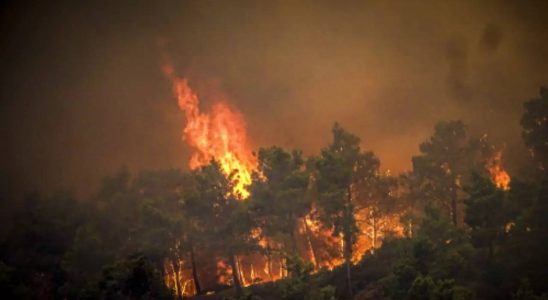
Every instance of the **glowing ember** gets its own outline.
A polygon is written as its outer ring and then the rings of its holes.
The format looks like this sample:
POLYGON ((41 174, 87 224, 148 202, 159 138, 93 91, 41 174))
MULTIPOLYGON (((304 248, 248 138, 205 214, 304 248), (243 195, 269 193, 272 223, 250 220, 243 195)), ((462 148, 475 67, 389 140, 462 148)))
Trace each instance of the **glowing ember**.
POLYGON ((251 182, 251 174, 256 164, 255 159, 250 150, 247 143, 246 124, 241 114, 229 108, 222 99, 214 105, 209 113, 201 112, 199 106, 199 99, 196 93, 190 88, 186 79, 175 76, 172 67, 166 66, 163 71, 172 82, 174 94, 177 98, 180 109, 185 112, 187 124, 183 132, 183 138, 195 151, 192 155, 190 162, 190 168, 195 169, 208 164, 213 159, 217 160, 226 176, 234 176, 235 183, 234 192, 239 198, 244 199, 250 195, 246 188, 251 182))
POLYGON ((494 154, 492 158, 487 161, 486 168, 489 173, 494 184, 499 188, 504 190, 508 190, 511 179, 508 173, 504 169, 501 164, 502 156, 502 151, 499 151, 494 154))

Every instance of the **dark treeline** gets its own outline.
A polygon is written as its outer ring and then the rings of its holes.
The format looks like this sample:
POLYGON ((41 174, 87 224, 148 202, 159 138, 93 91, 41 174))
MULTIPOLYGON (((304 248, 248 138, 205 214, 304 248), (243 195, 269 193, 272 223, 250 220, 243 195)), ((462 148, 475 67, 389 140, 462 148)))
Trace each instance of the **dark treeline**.
POLYGON ((439 122, 430 137, 420 145, 420 154, 412 158, 413 171, 395 176, 381 172, 379 160, 374 153, 360 148, 360 139, 335 123, 331 142, 314 157, 304 157, 300 151, 291 151, 275 146, 260 149, 257 154, 258 166, 249 189, 250 197, 243 201, 233 189, 233 179, 224 175, 216 161, 197 170, 186 172, 178 170, 152 171, 132 176, 125 170, 104 179, 99 190, 89 199, 81 201, 66 193, 45 196, 35 192, 22 199, 2 199, 2 211, 9 221, 0 233, 0 288, 5 299, 171 299, 184 297, 190 289, 196 297, 258 299, 548 299, 548 89, 542 88, 539 97, 525 103, 521 123, 524 143, 530 151, 531 168, 520 178, 512 176, 509 187, 498 185, 490 167, 500 167, 499 150, 487 138, 471 136, 461 121, 439 122), (280 267, 282 280, 245 287, 241 258, 255 256, 265 258, 263 275, 271 278, 251 278, 257 282, 273 280, 274 267, 280 267), (356 260, 357 242, 363 236, 368 240, 368 251, 356 260), (341 241, 334 246, 320 241, 321 231, 341 241), (382 221, 389 216, 397 216, 399 224, 389 226, 382 221), (338 267, 331 269, 326 262, 339 259, 338 267), (309 250, 303 251, 303 235, 309 250), (303 226, 305 233, 297 231, 303 226))

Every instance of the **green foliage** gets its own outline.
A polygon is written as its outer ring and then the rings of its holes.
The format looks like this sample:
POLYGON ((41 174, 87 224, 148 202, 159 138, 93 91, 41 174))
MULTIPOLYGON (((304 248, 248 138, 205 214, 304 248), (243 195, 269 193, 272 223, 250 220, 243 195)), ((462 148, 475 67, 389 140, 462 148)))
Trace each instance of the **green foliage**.
POLYGON ((468 289, 464 287, 456 286, 454 280, 449 280, 447 279, 434 281, 430 276, 424 277, 420 276, 416 278, 408 292, 407 299, 412 300, 469 300, 474 299, 473 293, 468 289))
MULTIPOLYGON (((175 296, 166 288, 163 280, 165 264, 192 270, 193 279, 198 292, 201 284, 208 288, 216 284, 217 262, 222 259, 234 270, 233 282, 238 300, 267 299, 323 300, 346 299, 416 299, 439 300, 496 299, 547 300, 548 198, 548 178, 546 174, 529 181, 513 177, 509 191, 499 190, 483 172, 486 158, 493 154, 494 149, 485 138, 470 138, 462 121, 437 123, 432 136, 420 146, 421 153, 413 158, 413 171, 397 179, 380 174, 380 163, 373 153, 361 151, 359 138, 335 124, 331 143, 322 150, 319 157, 304 159, 300 151, 290 152, 275 146, 258 150, 258 170, 253 176, 250 200, 242 201, 233 192, 233 176, 225 176, 215 161, 197 170, 185 173, 177 170, 146 172, 132 178, 126 169, 104 179, 99 190, 86 202, 78 201, 69 194, 62 193, 47 197, 37 194, 30 195, 21 201, 13 199, 0 203, 14 221, 0 231, 0 288, 5 299, 171 299, 175 296), (314 268, 299 257, 297 228, 301 218, 311 213, 322 229, 332 229, 334 234, 343 236, 345 265, 314 273, 314 268), (282 252, 297 254, 287 259, 288 278, 277 282, 240 289, 237 258, 249 253, 262 254, 258 241, 262 236, 285 246, 282 252), (355 218, 362 209, 367 210, 368 221, 381 219, 388 214, 399 213, 406 228, 405 236, 385 235, 381 247, 366 254, 357 265, 350 264, 352 246, 360 232, 357 225, 377 226, 355 218)), ((546 168, 546 117, 547 89, 542 87, 540 97, 527 102, 522 120, 524 140, 542 167, 546 168)))
POLYGON ((208 224, 203 227, 204 231, 201 233, 207 240, 210 247, 224 251, 227 254, 233 254, 248 251, 253 248, 254 242, 250 232, 253 227, 253 221, 250 215, 248 207, 248 203, 238 200, 234 194, 232 194, 233 188, 232 181, 224 176, 219 166, 216 162, 211 162, 211 164, 203 167, 195 173, 195 178, 197 185, 194 191, 195 198, 188 201, 200 201, 203 203, 200 207, 200 215, 202 219, 202 224, 208 224))
POLYGON ((346 235, 353 236, 357 233, 353 212, 352 193, 354 193, 352 186, 378 175, 379 162, 372 152, 362 152, 359 145, 361 140, 356 136, 344 130, 337 122, 332 129, 333 137, 333 141, 326 148, 322 149, 320 158, 316 162, 316 167, 318 172, 316 182, 319 194, 318 203, 322 210, 325 223, 334 226, 335 234, 342 232, 346 235))
POLYGON ((482 177, 478 173, 473 173, 471 186, 467 190, 470 197, 465 200, 466 208, 465 222, 471 229, 471 239, 476 247, 487 247, 489 252, 489 257, 493 257, 495 250, 495 241, 500 238, 504 233, 504 228, 508 221, 505 214, 504 207, 504 192, 496 187, 489 179, 482 177))
POLYGON ((343 256, 346 266, 347 290, 348 295, 352 296, 351 263, 353 247, 356 241, 356 235, 359 234, 355 218, 357 186, 377 176, 380 163, 372 152, 363 152, 360 148, 360 139, 342 128, 339 124, 335 123, 332 130, 333 140, 327 147, 321 150, 321 155, 316 161, 316 183, 318 194, 317 202, 323 224, 328 228, 333 228, 333 235, 342 235, 343 243, 343 256))
POLYGON ((247 293, 239 297, 222 297, 222 300, 262 300, 262 298, 252 293, 247 293))
POLYGON ((62 267, 62 260, 65 253, 70 248, 76 234, 76 229, 88 219, 85 206, 66 193, 61 193, 53 196, 47 197, 36 194, 29 195, 14 209, 13 216, 14 223, 12 229, 5 234, 0 241, 0 255, 2 262, 3 284, 10 285, 9 289, 15 298, 36 299, 47 297, 61 297, 60 286, 66 281, 66 275, 62 267))
POLYGON ((453 121, 449 122, 439 122, 435 127, 434 134, 426 141, 420 145, 421 154, 412 158, 413 171, 408 177, 411 198, 419 199, 422 205, 428 203, 436 205, 450 217, 454 225, 460 224, 462 217, 462 198, 460 190, 467 183, 470 172, 484 169, 486 159, 491 156, 494 148, 488 144, 485 138, 468 137, 466 127, 462 121, 453 121))
POLYGON ((533 151, 535 157, 539 163, 541 168, 542 168, 546 171, 548 168, 548 143, 545 141, 548 141, 548 87, 541 87, 540 90, 539 97, 524 103, 524 107, 525 111, 521 119, 521 124, 523 129, 522 136, 526 145, 533 151))
POLYGON ((313 271, 313 267, 310 263, 305 263, 298 257, 291 257, 287 259, 288 263, 287 262, 288 271, 292 276, 280 284, 282 299, 287 300, 335 300, 335 288, 329 285, 320 287, 315 284, 311 277, 311 272, 313 271))
POLYGON ((135 256, 108 266, 103 269, 102 275, 97 284, 98 288, 97 298, 102 299, 173 299, 168 289, 163 285, 161 272, 155 268, 153 264, 143 256, 135 256))
POLYGON ((105 247, 104 242, 97 230, 91 224, 87 224, 78 228, 76 234, 74 242, 64 255, 62 263, 63 269, 67 274, 67 281, 63 288, 63 294, 69 295, 75 297, 79 294, 79 291, 86 288, 90 281, 98 280, 103 267, 114 260, 114 254, 105 247))
POLYGON ((258 153, 258 167, 254 176, 254 180, 250 188, 251 194, 250 205, 254 218, 260 227, 263 234, 268 237, 284 245, 286 253, 296 253, 296 241, 294 235, 299 219, 305 216, 310 210, 311 202, 306 193, 309 181, 309 172, 304 169, 304 163, 301 152, 295 151, 289 153, 276 146, 268 148, 261 148, 258 153))
POLYGON ((516 293, 513 294, 512 300, 544 300, 548 299, 548 294, 544 294, 540 296, 536 295, 532 289, 529 280, 525 279, 524 278, 521 282, 519 287, 516 293))
POLYGON ((434 290, 435 288, 435 284, 433 280, 430 276, 423 277, 419 275, 414 281, 411 287, 408 292, 408 300, 428 300, 433 299, 434 290))

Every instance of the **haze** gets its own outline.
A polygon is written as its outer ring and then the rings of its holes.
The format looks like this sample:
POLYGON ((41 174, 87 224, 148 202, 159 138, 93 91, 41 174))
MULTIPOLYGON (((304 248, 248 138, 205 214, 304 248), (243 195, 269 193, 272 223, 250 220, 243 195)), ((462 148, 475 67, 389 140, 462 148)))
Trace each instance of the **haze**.
POLYGON ((330 126, 336 121, 362 138, 362 147, 372 150, 381 158, 382 168, 398 172, 410 169, 410 157, 418 151, 418 144, 428 137, 437 120, 463 119, 476 134, 486 133, 510 152, 521 144, 519 120, 523 103, 538 94, 539 87, 548 82, 548 2, 544 1, 403 1, 399 2, 377 1, 225 1, 97 1, 93 4, 80 1, 13 1, 1 5, 0 17, 1 123, 1 187, 4 192, 20 193, 35 189, 46 191, 70 189, 86 196, 96 188, 101 178, 125 166, 133 171, 177 167, 186 168, 190 150, 180 138, 184 120, 161 69, 162 59, 168 55, 177 69, 204 98, 204 108, 208 105, 208 94, 219 91, 227 95, 231 105, 245 115, 250 140, 255 148, 276 144, 314 154, 330 140, 330 126))

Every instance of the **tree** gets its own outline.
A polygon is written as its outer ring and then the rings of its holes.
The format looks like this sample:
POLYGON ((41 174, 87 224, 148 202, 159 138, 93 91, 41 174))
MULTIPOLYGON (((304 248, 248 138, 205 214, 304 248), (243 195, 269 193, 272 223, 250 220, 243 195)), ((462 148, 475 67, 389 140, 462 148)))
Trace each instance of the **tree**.
POLYGON ((321 211, 320 215, 324 223, 333 228, 333 234, 342 236, 343 244, 343 255, 345 262, 348 293, 351 297, 352 291, 351 270, 352 248, 355 242, 355 237, 358 231, 356 224, 354 203, 357 193, 357 185, 364 180, 377 175, 379 162, 372 152, 362 152, 360 148, 360 138, 344 130, 339 124, 335 123, 332 130, 333 140, 326 148, 322 149, 320 157, 316 163, 317 173, 318 205, 321 211))
POLYGON ((288 266, 289 272, 294 275, 287 280, 283 281, 280 285, 281 293, 281 299, 286 300, 335 300, 334 293, 335 295, 335 289, 331 286, 319 287, 312 279, 311 274, 313 270, 313 266, 304 262, 304 261, 297 257, 288 258, 288 266))
POLYGON ((474 267, 472 260, 473 256, 473 248, 465 231, 461 228, 453 226, 451 221, 442 214, 436 206, 426 205, 424 213, 424 217, 419 224, 416 235, 412 238, 413 248, 413 260, 415 261, 416 267, 423 275, 429 275, 436 279, 452 278, 459 280, 467 279, 472 277, 472 270, 474 267))
MULTIPOLYGON (((87 223, 79 228, 74 242, 69 250, 65 255, 63 263, 65 269, 71 274, 68 288, 82 290, 81 282, 92 282, 97 279, 103 266, 111 264, 137 254, 143 255, 154 268, 166 272, 170 271, 164 266, 167 260, 178 267, 187 252, 186 244, 182 243, 183 234, 187 229, 184 223, 186 219, 181 210, 180 192, 186 189, 189 181, 188 176, 177 170, 151 171, 142 173, 133 180, 127 170, 123 170, 114 176, 106 177, 99 191, 93 198, 93 202, 97 204, 98 209, 94 217, 87 223)), ((182 297, 180 285, 173 289, 182 297)))
POLYGON ((88 288, 90 282, 95 282, 100 276, 103 267, 116 260, 115 251, 113 251, 104 244, 103 233, 99 232, 96 227, 90 222, 78 228, 74 239, 70 248, 64 253, 62 264, 63 269, 67 274, 67 281, 63 287, 63 294, 70 298, 79 298, 83 293, 81 292, 88 288))
POLYGON ((251 192, 251 209, 263 234, 269 239, 275 240, 284 245, 286 257, 296 255, 298 251, 295 233, 299 220, 305 216, 310 210, 310 202, 306 195, 309 179, 309 173, 305 170, 301 152, 297 151, 289 153, 276 146, 261 148, 258 153, 258 165, 257 170, 253 177, 253 182, 250 188, 251 192))
MULTIPOLYGON (((98 205, 99 213, 89 225, 93 232, 97 232, 97 240, 103 249, 104 254, 110 253, 110 264, 136 254, 142 254, 156 269, 164 271, 164 263, 166 259, 178 265, 181 261, 180 257, 184 254, 184 250, 179 247, 184 229, 183 222, 185 216, 181 214, 180 193, 189 180, 180 171, 172 170, 145 172, 132 179, 128 171, 124 169, 115 175, 104 179, 100 191, 95 195, 93 200, 98 205)), ((71 254, 77 254, 80 247, 76 247, 71 254)), ((79 255, 72 255, 66 259, 75 258, 79 255)), ((181 292, 181 288, 174 288, 177 293, 181 292)))
POLYGON ((103 178, 98 192, 92 196, 91 201, 97 206, 97 214, 91 222, 98 233, 101 233, 101 238, 105 248, 115 252, 111 255, 118 258, 123 258, 135 253, 138 249, 139 237, 132 229, 136 224, 137 218, 140 208, 140 199, 137 192, 132 188, 130 172, 125 168, 123 168, 114 175, 103 178))
POLYGON ((538 161, 541 168, 545 171, 548 169, 548 87, 540 87, 540 97, 536 98, 524 103, 524 107, 525 111, 521 119, 521 125, 523 129, 522 136, 527 146, 531 149, 534 156, 538 161))
POLYGON ((548 277, 548 270, 546 266, 548 259, 546 255, 546 250, 548 247, 548 216, 548 177, 545 176, 535 194, 531 207, 523 213, 521 220, 517 222, 516 227, 518 227, 516 242, 520 242, 518 256, 527 251, 527 256, 520 259, 524 276, 529 278, 533 289, 543 293, 548 293, 548 284, 545 279, 548 277))
POLYGON ((368 230, 364 232, 371 242, 371 251, 374 252, 379 245, 379 241, 385 232, 390 230, 390 222, 389 215, 397 210, 395 191, 398 185, 396 178, 380 174, 379 167, 380 165, 377 163, 370 166, 377 169, 373 172, 369 173, 369 176, 362 177, 357 186, 357 192, 355 204, 356 206, 356 216, 358 223, 364 224, 368 230))
POLYGON ((65 193, 59 193, 52 196, 45 196, 35 193, 24 198, 13 211, 13 224, 12 229, 4 234, 0 240, 0 253, 4 274, 8 276, 7 281, 12 283, 14 298, 35 299, 43 299, 62 298, 64 292, 59 288, 67 281, 67 274, 63 267, 63 257, 70 247, 76 235, 77 228, 88 220, 90 211, 86 205, 77 201, 72 195, 65 193))
POLYGON ((98 281, 96 294, 91 293, 90 297, 101 299, 172 299, 172 296, 167 288, 164 286, 161 273, 147 258, 141 255, 135 255, 107 266, 103 270, 100 280, 98 281))
POLYGON ((411 196, 426 201, 433 201, 449 215, 453 224, 457 226, 462 218, 460 214, 462 198, 459 194, 463 185, 465 185, 472 170, 484 170, 486 158, 492 155, 493 148, 488 144, 486 139, 471 138, 467 136, 465 124, 461 121, 452 121, 450 122, 439 122, 435 127, 434 134, 426 141, 419 146, 421 154, 412 158, 413 170, 409 177, 411 196))
POLYGON ((472 173, 472 183, 466 189, 470 196, 465 201, 466 208, 465 213, 465 222, 471 229, 471 237, 474 244, 479 247, 488 247, 489 258, 493 258, 495 244, 496 240, 504 234, 504 228, 508 221, 506 217, 504 206, 504 192, 493 184, 490 179, 483 177, 477 173, 472 173))
POLYGON ((140 210, 139 208, 136 224, 132 230, 140 236, 138 245, 139 251, 145 254, 159 267, 164 267, 164 260, 169 260, 174 276, 174 289, 178 297, 182 299, 184 291, 181 286, 181 280, 179 272, 186 257, 190 257, 195 289, 197 294, 201 294, 200 283, 198 279, 192 239, 188 236, 192 236, 192 228, 189 221, 191 214, 185 208, 182 198, 182 193, 186 190, 191 188, 191 179, 189 175, 178 170, 164 170, 166 171, 145 172, 138 177, 132 185, 138 194, 140 210))
POLYGON ((249 211, 248 203, 240 200, 233 192, 233 181, 230 176, 226 177, 217 162, 213 161, 208 165, 194 171, 194 188, 185 198, 185 202, 200 203, 200 209, 194 211, 196 219, 200 219, 199 223, 206 224, 201 232, 206 242, 205 246, 219 253, 227 259, 232 270, 232 277, 237 296, 242 296, 242 288, 237 261, 237 256, 255 249, 256 242, 251 232, 254 227, 249 211))

